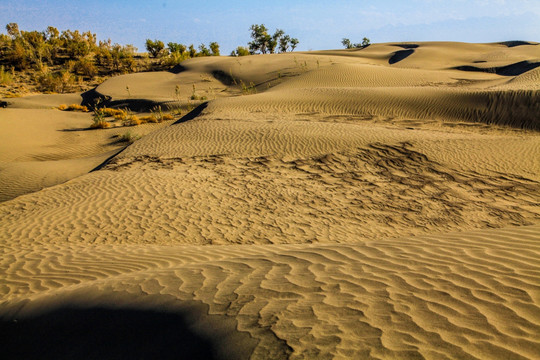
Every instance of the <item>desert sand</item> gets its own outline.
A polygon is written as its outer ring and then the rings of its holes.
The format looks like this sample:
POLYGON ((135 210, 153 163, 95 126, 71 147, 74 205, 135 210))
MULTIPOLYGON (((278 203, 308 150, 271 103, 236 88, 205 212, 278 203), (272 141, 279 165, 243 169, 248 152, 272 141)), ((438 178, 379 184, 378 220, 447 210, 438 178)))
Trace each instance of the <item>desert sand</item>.
POLYGON ((317 51, 258 56, 193 58, 170 71, 115 76, 86 94, 40 95, 9 100, 0 111, 0 330, 5 358, 52 358, 389 359, 538 359, 540 348, 540 44, 524 42, 480 44, 440 42, 375 44, 363 49, 317 51), (100 96, 110 105, 144 112, 156 104, 169 109, 198 107, 178 120, 132 128, 144 137, 130 145, 113 140, 127 128, 87 130, 92 114, 58 111, 58 104, 86 102, 100 96), (207 100, 193 103, 191 96, 207 100))

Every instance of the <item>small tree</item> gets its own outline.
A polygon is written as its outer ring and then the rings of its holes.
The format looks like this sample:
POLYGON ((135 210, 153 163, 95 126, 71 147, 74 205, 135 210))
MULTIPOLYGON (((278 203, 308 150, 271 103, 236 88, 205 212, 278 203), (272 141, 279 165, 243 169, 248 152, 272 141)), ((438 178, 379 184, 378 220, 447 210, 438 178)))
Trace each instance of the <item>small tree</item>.
POLYGON ((346 38, 343 38, 341 43, 342 43, 343 46, 347 49, 351 49, 353 48, 353 44, 351 43, 350 39, 346 38))
POLYGON ((258 25, 256 24, 251 26, 250 31, 251 29, 251 37, 253 41, 249 43, 249 47, 250 51, 255 52, 259 51, 263 54, 266 54, 268 50, 269 44, 272 39, 272 37, 268 34, 268 30, 264 24, 258 25))
POLYGON ((289 44, 291 40, 290 36, 289 35, 285 35, 279 39, 279 48, 280 52, 287 52, 289 48, 289 44))
POLYGON ((167 45, 170 53, 179 53, 181 56, 186 50, 186 46, 182 44, 178 43, 169 42, 167 45))
POLYGON ((194 58, 197 54, 197 52, 193 44, 192 43, 189 47, 189 53, 190 57, 194 58))
POLYGON ((210 48, 213 56, 220 56, 219 44, 216 42, 211 42, 209 45, 210 48))
POLYGON ((239 46, 238 45, 237 49, 232 51, 231 56, 246 56, 251 55, 249 49, 245 47, 239 46))
POLYGON ((21 35, 20 34, 19 28, 17 23, 10 23, 6 25, 6 29, 9 35, 15 38, 21 35))
POLYGON ((277 29, 273 35, 269 35, 267 29, 264 24, 259 25, 252 25, 250 29, 253 41, 248 44, 251 53, 255 53, 259 51, 263 54, 269 53, 274 54, 278 48, 280 52, 286 52, 289 48, 289 43, 292 52, 295 49, 299 42, 297 38, 292 38, 288 35, 281 29, 277 29))
POLYGON ((151 39, 147 39, 145 44, 146 46, 147 51, 149 52, 151 56, 155 58, 159 56, 162 52, 163 51, 165 46, 163 42, 159 40, 156 40, 152 41, 151 39))
POLYGON ((290 40, 291 46, 291 52, 295 50, 295 49, 299 43, 299 40, 297 38, 293 38, 290 40))
POLYGON ((347 49, 360 48, 358 49, 364 48, 370 45, 370 40, 366 37, 364 37, 362 43, 358 43, 356 44, 352 43, 349 39, 345 38, 342 39, 342 45, 347 49))
POLYGON ((198 56, 211 56, 210 51, 206 46, 205 44, 200 44, 199 47, 200 52, 199 52, 198 56))

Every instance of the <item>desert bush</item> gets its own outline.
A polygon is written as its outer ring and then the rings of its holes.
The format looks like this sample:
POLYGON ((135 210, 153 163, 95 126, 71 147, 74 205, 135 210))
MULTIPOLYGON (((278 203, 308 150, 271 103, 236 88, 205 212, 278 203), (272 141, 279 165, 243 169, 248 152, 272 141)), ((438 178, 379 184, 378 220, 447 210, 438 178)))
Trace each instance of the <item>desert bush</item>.
POLYGON ((240 86, 241 84, 243 94, 248 95, 257 93, 257 90, 255 84, 252 82, 251 81, 249 85, 246 85, 241 79, 240 82, 240 86))
POLYGON ((74 72, 79 75, 85 76, 91 78, 95 77, 97 75, 98 71, 97 67, 95 66, 93 60, 87 57, 83 57, 85 58, 81 58, 74 63, 73 68, 74 72))
POLYGON ((147 115, 149 116, 144 116, 139 119, 145 123, 157 123, 159 122, 156 116, 154 115, 147 115))
POLYGON ((200 44, 199 47, 200 52, 196 55, 199 56, 209 56, 211 55, 210 51, 206 46, 205 44, 200 44))
POLYGON ((293 38, 290 40, 291 52, 295 50, 295 49, 299 43, 299 40, 297 38, 293 38))
POLYGON ((220 56, 219 44, 216 42, 211 42, 209 45, 210 49, 212 53, 212 56, 220 56))
POLYGON ((370 40, 366 37, 364 37, 362 41, 362 43, 353 43, 347 38, 343 38, 342 41, 342 45, 347 49, 351 49, 358 48, 360 49, 366 47, 370 45, 370 40))
POLYGON ((185 45, 179 43, 169 42, 167 45, 168 49, 170 53, 178 53, 182 54, 187 51, 185 50, 187 49, 185 45))
POLYGON ((277 29, 273 35, 268 34, 268 30, 264 24, 259 25, 255 24, 250 27, 251 33, 250 37, 254 40, 248 44, 251 53, 255 53, 259 51, 263 54, 269 53, 274 54, 278 45, 281 52, 285 52, 289 47, 289 43, 292 52, 296 48, 299 42, 297 38, 292 38, 288 35, 281 29, 277 29))
POLYGON ((125 119, 121 123, 125 126, 137 126, 145 122, 142 120, 137 116, 132 114, 133 115, 127 115, 125 119))
POLYGON ((127 131, 127 132, 123 134, 118 137, 118 142, 127 142, 131 144, 132 143, 141 138, 141 136, 130 131, 127 131))
POLYGON ((75 78, 69 71, 51 72, 45 67, 43 72, 37 77, 37 81, 39 90, 45 92, 49 92, 64 93, 69 92, 72 88, 75 82, 75 78))
POLYGON ((161 55, 163 51, 165 46, 163 42, 159 40, 155 40, 153 42, 151 39, 147 39, 145 44, 146 46, 147 51, 149 52, 152 57, 156 58, 160 55, 161 55))
POLYGON ((73 31, 69 30, 66 30, 61 33, 60 38, 63 40, 67 55, 71 59, 78 59, 85 56, 89 55, 96 47, 96 35, 89 31, 81 33, 77 30, 73 31))
POLYGON ((197 52, 193 44, 192 43, 189 47, 189 54, 191 58, 192 58, 196 56, 197 56, 197 52))
POLYGON ((121 115, 125 113, 125 111, 120 109, 109 108, 103 107, 105 108, 101 108, 101 110, 103 113, 105 117, 114 117, 120 114, 121 115))
POLYGON ((20 31, 17 23, 9 23, 6 25, 6 29, 8 33, 11 37, 16 38, 19 36, 20 36, 20 31))
POLYGON ((171 52, 171 53, 162 59, 161 64, 164 66, 174 66, 179 64, 183 61, 190 58, 189 53, 185 52, 184 53, 176 52, 171 52))
POLYGON ((123 122, 127 120, 130 114, 129 115, 127 110, 125 110, 117 109, 112 116, 113 116, 115 120, 121 121, 123 122))
POLYGON ((73 104, 69 105, 62 104, 58 106, 58 109, 62 111, 74 111, 85 112, 89 112, 89 110, 86 106, 77 104, 73 104))
POLYGON ((231 56, 237 56, 235 57, 242 56, 246 56, 251 55, 251 54, 248 48, 240 46, 239 45, 236 49, 231 52, 231 56))
POLYGON ((116 43, 112 48, 111 52, 112 64, 113 68, 117 71, 122 70, 131 72, 135 70, 134 65, 135 67, 135 62, 133 57, 134 49, 132 45, 122 46, 116 43))
POLYGON ((105 115, 102 109, 96 108, 95 110, 94 108, 93 122, 90 126, 90 128, 95 129, 102 129, 111 127, 111 124, 105 120, 105 115))
POLYGON ((15 67, 16 69, 21 70, 28 68, 31 63, 31 56, 30 51, 26 48, 22 38, 18 38, 13 40, 9 48, 5 52, 5 56, 6 62, 15 67))
POLYGON ((13 81, 13 77, 11 73, 6 71, 5 70, 3 65, 1 66, 0 67, 0 84, 3 85, 10 85, 13 81))
POLYGON ((192 89, 192 94, 189 99, 192 100, 196 100, 203 101, 207 99, 207 97, 205 96, 201 96, 196 93, 196 88, 194 83, 192 89))

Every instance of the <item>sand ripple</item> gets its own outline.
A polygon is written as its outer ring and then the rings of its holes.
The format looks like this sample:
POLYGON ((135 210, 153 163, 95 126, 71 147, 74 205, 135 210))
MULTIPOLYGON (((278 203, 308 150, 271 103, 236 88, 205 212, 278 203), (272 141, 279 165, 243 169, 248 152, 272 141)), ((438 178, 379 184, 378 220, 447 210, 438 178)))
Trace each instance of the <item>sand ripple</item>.
POLYGON ((258 341, 253 358, 281 358, 292 352, 291 358, 505 358, 534 358, 539 347, 540 321, 539 252, 540 228, 536 226, 489 231, 362 242, 354 245, 308 245, 195 247, 121 246, 46 245, 23 251, 5 248, 1 267, 6 277, 1 288, 5 310, 21 298, 42 299, 79 293, 101 294, 101 301, 117 301, 122 293, 140 294, 140 299, 156 294, 186 301, 198 301, 208 305, 210 314, 222 314, 236 319, 238 331, 247 332, 258 341))

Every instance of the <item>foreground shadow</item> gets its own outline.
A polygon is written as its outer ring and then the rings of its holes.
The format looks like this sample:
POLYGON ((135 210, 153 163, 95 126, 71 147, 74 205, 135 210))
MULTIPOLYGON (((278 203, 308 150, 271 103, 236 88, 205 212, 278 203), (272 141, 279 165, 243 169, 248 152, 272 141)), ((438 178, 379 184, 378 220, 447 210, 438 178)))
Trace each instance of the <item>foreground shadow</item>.
POLYGON ((181 118, 174 122, 172 125, 183 123, 187 121, 192 120, 201 114, 204 109, 208 106, 208 102, 204 102, 188 113, 181 118))
POLYGON ((131 309, 79 308, 62 308, 31 317, 16 320, 0 318, 1 359, 218 359, 223 357, 216 355, 212 343, 191 331, 184 317, 180 314, 174 313, 131 309))

